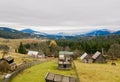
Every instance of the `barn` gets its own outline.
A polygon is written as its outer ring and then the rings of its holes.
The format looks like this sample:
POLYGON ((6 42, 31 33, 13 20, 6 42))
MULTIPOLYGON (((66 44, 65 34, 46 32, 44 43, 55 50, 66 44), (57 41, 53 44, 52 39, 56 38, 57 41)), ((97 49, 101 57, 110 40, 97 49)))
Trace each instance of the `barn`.
POLYGON ((91 57, 91 55, 89 55, 85 52, 80 58, 80 60, 84 63, 92 63, 93 61, 91 57))
POLYGON ((60 51, 59 54, 58 65, 58 69, 71 69, 72 68, 72 64, 71 64, 73 57, 72 59, 73 52, 64 51, 60 51))
POLYGON ((45 78, 46 82, 79 82, 77 78, 72 77, 68 76, 66 76, 58 74, 50 73, 51 72, 47 73, 46 77, 45 78))
POLYGON ((94 63, 106 63, 106 59, 102 54, 102 53, 98 51, 92 56, 93 62, 94 63))

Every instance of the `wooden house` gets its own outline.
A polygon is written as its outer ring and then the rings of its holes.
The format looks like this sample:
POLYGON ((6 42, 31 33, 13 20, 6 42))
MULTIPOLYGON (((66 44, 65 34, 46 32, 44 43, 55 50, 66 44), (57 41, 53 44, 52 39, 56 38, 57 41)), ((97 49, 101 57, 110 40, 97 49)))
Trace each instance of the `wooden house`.
POLYGON ((13 58, 10 56, 0 59, 0 70, 3 72, 14 71, 17 67, 16 63, 14 62, 14 58, 13 58))
POLYGON ((4 59, 0 59, 0 70, 3 74, 5 71, 5 73, 9 71, 10 70, 10 66, 8 62, 4 59))
POLYGON ((45 78, 46 82, 79 82, 77 78, 66 76, 58 74, 48 73, 47 74, 45 78))
POLYGON ((92 56, 93 62, 94 63, 106 63, 106 59, 102 54, 102 53, 98 51, 92 56))
POLYGON ((84 53, 80 58, 80 60, 84 63, 92 63, 93 61, 91 57, 91 55, 89 55, 86 53, 84 53))
POLYGON ((59 53, 58 65, 58 69, 71 69, 72 67, 72 63, 71 65, 72 59, 71 55, 72 53, 73 52, 61 51, 59 53))

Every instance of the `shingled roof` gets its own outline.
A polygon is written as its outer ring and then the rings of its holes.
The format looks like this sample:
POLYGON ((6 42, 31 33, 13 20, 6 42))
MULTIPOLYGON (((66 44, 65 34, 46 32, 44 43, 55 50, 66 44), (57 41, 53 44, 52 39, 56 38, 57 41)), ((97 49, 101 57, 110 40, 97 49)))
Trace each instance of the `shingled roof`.
POLYGON ((91 57, 94 59, 95 59, 102 53, 98 51, 91 57))
POLYGON ((89 54, 85 53, 79 58, 82 60, 89 54))
POLYGON ((67 76, 62 75, 58 74, 48 73, 47 74, 45 78, 46 82, 79 82, 78 79, 78 78, 67 76))
POLYGON ((73 52, 65 51, 61 51, 60 50, 59 55, 65 55, 65 54, 69 55, 73 55, 74 53, 73 52))

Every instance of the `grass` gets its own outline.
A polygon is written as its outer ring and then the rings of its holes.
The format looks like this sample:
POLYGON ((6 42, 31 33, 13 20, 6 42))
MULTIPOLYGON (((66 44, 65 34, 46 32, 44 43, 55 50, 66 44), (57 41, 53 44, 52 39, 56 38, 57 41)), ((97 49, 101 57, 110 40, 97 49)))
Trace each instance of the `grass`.
POLYGON ((73 69, 69 71, 58 70, 57 67, 57 62, 53 60, 53 61, 43 63, 30 68, 24 71, 13 79, 11 82, 45 82, 45 75, 48 73, 46 72, 50 72, 64 75, 76 77, 75 72, 73 69))
POLYGON ((23 44, 30 43, 38 43, 43 42, 48 40, 44 39, 30 39, 32 38, 26 39, 6 39, 0 38, 0 44, 4 44, 9 46, 10 47, 14 50, 14 49, 18 48, 18 47, 21 41, 23 44))
MULTIPOLYGON (((27 55, 18 53, 10 52, 5 56, 12 56, 14 59, 16 64, 19 64, 23 62, 23 59, 26 60, 32 61, 34 59, 32 58, 28 58, 27 55)), ((0 58, 2 58, 2 54, 3 55, 1 50, 0 53, 0 58)))
POLYGON ((110 62, 106 64, 88 64, 82 63, 78 60, 76 61, 75 62, 76 67, 80 80, 80 82, 120 82, 120 61, 117 61, 117 66, 111 66, 110 62))

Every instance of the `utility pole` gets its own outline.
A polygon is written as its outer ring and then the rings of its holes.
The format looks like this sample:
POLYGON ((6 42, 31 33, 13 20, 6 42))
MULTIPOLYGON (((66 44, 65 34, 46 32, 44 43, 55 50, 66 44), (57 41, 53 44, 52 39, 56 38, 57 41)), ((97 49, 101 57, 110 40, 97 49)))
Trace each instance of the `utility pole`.
POLYGON ((102 47, 102 56, 104 52, 103 48, 102 47))

